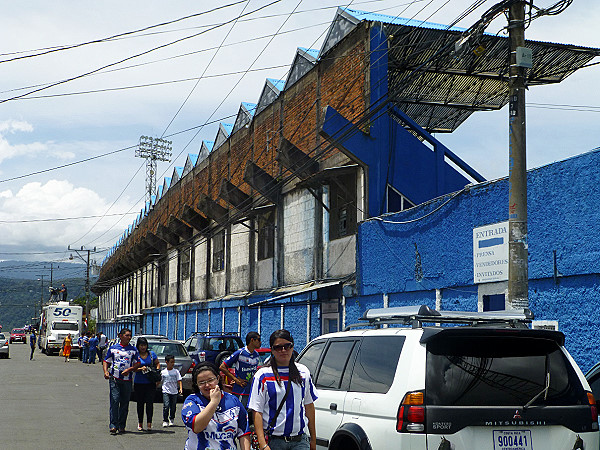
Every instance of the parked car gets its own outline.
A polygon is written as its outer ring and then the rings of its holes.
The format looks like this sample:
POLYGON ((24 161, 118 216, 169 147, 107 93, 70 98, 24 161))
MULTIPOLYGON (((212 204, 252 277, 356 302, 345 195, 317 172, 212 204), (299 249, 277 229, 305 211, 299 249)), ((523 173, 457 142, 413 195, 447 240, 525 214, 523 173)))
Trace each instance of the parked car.
POLYGON ((0 357, 7 359, 9 358, 9 339, 7 339, 5 334, 4 333, 0 333, 0 357))
POLYGON ((209 361, 215 363, 219 368, 223 361, 235 351, 245 345, 237 332, 228 332, 224 333, 214 332, 195 332, 185 341, 184 346, 190 355, 194 360, 196 364, 205 361, 209 361))
POLYGON ((11 331, 10 336, 10 343, 19 342, 26 343, 26 330, 22 328, 15 328, 11 331))
MULTIPOLYGON (((158 335, 135 335, 131 341, 131 345, 135 346, 139 338, 143 336, 148 340, 148 349, 155 352, 161 365, 161 370, 166 367, 165 357, 170 354, 175 357, 175 368, 180 371, 182 378, 182 385, 184 393, 184 398, 192 392, 192 372, 195 364, 183 346, 179 341, 169 339, 166 337, 158 335)), ((162 400, 161 386, 157 387, 157 396, 162 400)), ((135 395, 132 395, 132 400, 135 400, 135 395)))
POLYGON ((320 396, 316 402, 317 447, 335 450, 363 450, 389 448, 434 449, 522 450, 543 449, 597 449, 599 445, 598 417, 596 404, 587 381, 564 347, 564 335, 558 331, 534 330, 527 327, 533 316, 526 310, 520 313, 505 311, 480 313, 440 312, 423 306, 368 310, 360 329, 351 325, 346 331, 321 336, 312 341, 300 354, 298 361, 309 368, 320 396), (465 326, 423 326, 424 323, 469 324, 465 326), (413 325, 409 329, 398 324, 413 325))

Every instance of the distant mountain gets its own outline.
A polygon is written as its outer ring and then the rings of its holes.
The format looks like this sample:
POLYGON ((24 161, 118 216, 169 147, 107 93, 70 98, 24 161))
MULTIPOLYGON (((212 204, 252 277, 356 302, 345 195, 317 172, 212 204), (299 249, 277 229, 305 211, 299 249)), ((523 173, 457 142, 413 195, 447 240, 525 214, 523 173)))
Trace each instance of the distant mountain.
MULTIPOLYGON (((0 324, 3 332, 8 332, 15 327, 20 327, 31 323, 31 318, 40 316, 40 300, 46 303, 49 298, 48 284, 45 281, 43 289, 40 281, 35 280, 19 279, 0 278, 0 324)), ((60 281, 65 283, 68 290, 68 298, 70 299, 85 295, 85 278, 72 278, 60 281)))
POLYGON ((60 279, 68 279, 81 277, 85 278, 86 272, 86 265, 81 262, 69 262, 51 263, 44 261, 7 261, 0 261, 0 278, 39 280, 43 274, 45 284, 49 283, 52 274, 52 280, 54 285, 59 286, 63 281, 60 279))
MULTIPOLYGON (((23 261, 0 261, 0 324, 3 332, 9 332, 12 328, 31 323, 31 318, 40 314, 40 298, 44 302, 48 302, 51 274, 53 287, 59 287, 63 282, 68 290, 68 298, 70 299, 85 295, 85 287, 86 265, 81 263, 62 262, 58 263, 23 261)), ((95 277, 91 277, 89 285, 93 285, 95 277)))

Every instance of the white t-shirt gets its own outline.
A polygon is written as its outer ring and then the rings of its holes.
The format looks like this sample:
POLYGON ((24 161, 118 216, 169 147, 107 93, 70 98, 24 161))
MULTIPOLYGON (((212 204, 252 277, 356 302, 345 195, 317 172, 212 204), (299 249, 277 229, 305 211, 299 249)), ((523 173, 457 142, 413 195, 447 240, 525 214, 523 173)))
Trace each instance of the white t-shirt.
POLYGON ((162 392, 170 394, 178 394, 178 381, 182 380, 181 374, 178 370, 174 368, 170 370, 166 368, 161 371, 162 381, 162 392))

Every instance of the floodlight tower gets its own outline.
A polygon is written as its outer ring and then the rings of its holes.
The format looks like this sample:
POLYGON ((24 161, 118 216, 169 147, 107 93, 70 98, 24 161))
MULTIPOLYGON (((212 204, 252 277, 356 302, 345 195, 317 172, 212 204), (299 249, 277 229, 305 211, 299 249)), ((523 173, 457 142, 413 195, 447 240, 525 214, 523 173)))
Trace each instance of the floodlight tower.
POLYGON ((172 146, 171 147, 172 142, 161 138, 154 138, 147 136, 141 136, 140 139, 138 148, 136 149, 135 156, 147 159, 146 160, 146 192, 147 194, 146 201, 151 201, 152 195, 156 194, 156 175, 157 161, 170 161, 172 146))

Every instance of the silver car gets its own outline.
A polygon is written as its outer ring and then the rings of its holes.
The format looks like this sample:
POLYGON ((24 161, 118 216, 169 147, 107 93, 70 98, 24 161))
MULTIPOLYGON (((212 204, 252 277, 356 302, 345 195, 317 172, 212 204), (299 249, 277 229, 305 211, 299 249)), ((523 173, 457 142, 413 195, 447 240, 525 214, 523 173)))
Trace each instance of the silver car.
POLYGON ((182 377, 182 385, 185 397, 192 392, 192 370, 195 365, 181 342, 156 335, 139 335, 133 337, 130 344, 136 346, 137 340, 141 337, 145 337, 148 342, 148 349, 155 352, 161 365, 161 369, 166 367, 165 357, 172 354, 175 358, 175 367, 180 373, 182 377))
POLYGON ((0 333, 0 357, 7 359, 9 358, 9 340, 4 333, 0 333))

